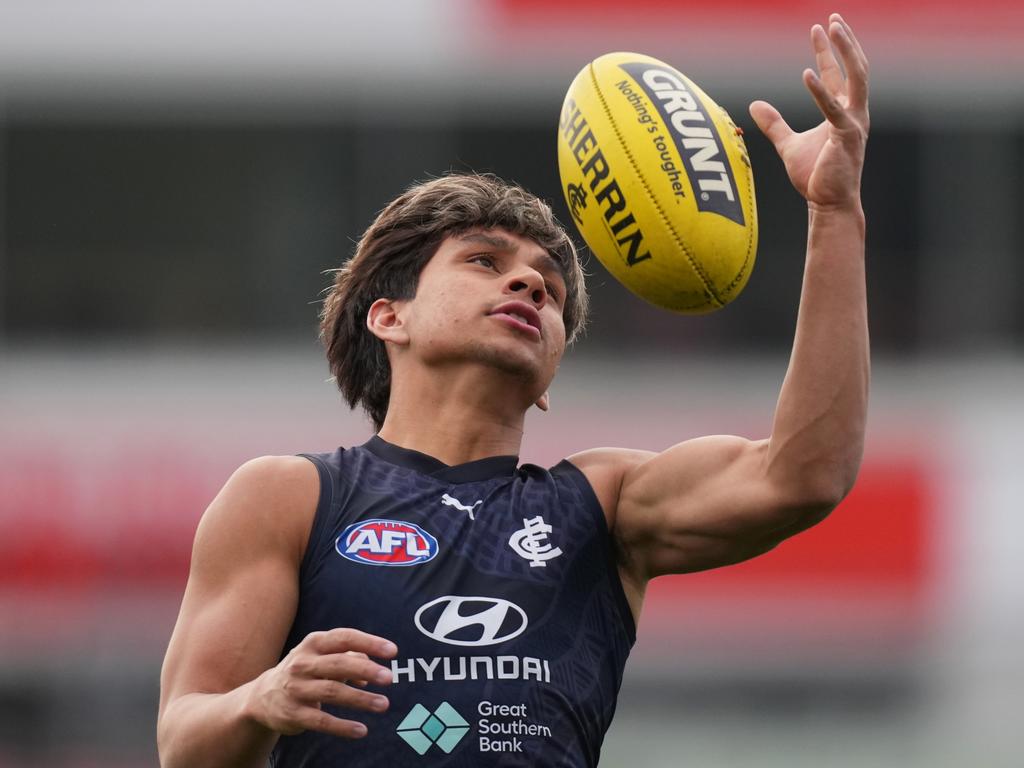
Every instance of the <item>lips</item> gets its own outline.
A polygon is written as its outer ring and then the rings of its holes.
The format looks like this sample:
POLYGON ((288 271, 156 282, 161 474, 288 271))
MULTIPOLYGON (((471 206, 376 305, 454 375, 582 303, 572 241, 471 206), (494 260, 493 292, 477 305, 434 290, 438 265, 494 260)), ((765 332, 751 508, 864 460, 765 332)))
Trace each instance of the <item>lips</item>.
POLYGON ((541 328, 541 323, 539 314, 533 307, 526 303, 521 301, 512 301, 503 304, 497 307, 490 312, 490 316, 506 316, 517 323, 535 329, 539 335, 541 328))

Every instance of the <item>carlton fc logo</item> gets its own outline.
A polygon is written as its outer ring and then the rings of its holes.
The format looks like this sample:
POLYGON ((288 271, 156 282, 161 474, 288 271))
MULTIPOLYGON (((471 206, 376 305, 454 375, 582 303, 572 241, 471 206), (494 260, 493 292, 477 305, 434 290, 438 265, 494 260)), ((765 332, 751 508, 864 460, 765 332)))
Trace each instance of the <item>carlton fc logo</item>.
POLYGON ((399 567, 417 565, 431 560, 438 554, 438 543, 435 537, 417 525, 409 522, 383 519, 371 519, 350 525, 336 540, 335 549, 343 557, 354 562, 378 566, 399 567))

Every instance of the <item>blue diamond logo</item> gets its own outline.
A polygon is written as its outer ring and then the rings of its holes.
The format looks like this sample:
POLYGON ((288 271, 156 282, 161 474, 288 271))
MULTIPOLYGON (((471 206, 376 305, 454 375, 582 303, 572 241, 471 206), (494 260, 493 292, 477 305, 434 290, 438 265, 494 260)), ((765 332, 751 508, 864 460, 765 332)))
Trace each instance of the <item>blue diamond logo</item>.
POLYGON ((432 713, 421 704, 416 704, 399 724, 396 730, 399 736, 419 755, 423 755, 434 745, 447 754, 455 748, 469 731, 469 723, 447 702, 442 702, 432 713))

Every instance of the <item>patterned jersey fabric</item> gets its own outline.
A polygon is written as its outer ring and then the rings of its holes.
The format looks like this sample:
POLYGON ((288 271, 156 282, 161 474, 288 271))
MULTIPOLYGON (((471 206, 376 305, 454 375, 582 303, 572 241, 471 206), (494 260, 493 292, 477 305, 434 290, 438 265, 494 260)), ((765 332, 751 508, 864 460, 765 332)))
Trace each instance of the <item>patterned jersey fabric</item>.
POLYGON ((362 446, 307 456, 319 469, 322 493, 301 570, 299 607, 284 653, 312 631, 341 627, 360 629, 395 641, 400 653, 391 663, 394 684, 381 690, 391 699, 390 710, 383 714, 326 710, 366 723, 369 735, 354 742, 313 732, 281 737, 271 759, 275 768, 391 766, 594 766, 614 711, 625 663, 636 633, 622 588, 604 515, 587 479, 567 460, 548 470, 502 455, 451 467, 424 454, 394 446, 375 436, 362 446))

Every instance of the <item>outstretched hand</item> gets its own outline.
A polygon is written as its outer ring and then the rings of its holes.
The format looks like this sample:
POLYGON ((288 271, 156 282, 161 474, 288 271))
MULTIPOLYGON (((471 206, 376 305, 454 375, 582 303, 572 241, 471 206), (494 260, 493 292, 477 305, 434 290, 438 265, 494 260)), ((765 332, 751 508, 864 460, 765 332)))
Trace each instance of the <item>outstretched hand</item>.
POLYGON ((821 25, 814 25, 810 32, 819 74, 808 68, 803 71, 803 80, 825 118, 818 126, 800 133, 794 132, 774 107, 762 100, 750 104, 750 115, 777 151, 795 188, 812 205, 822 208, 841 208, 859 206, 861 173, 869 127, 868 98, 868 61, 850 26, 838 14, 831 14, 827 32, 821 25), (834 51, 838 51, 845 73, 840 68, 834 51))

